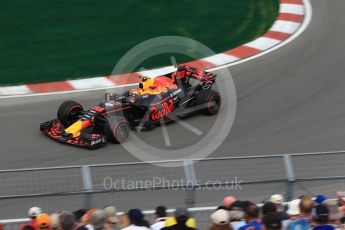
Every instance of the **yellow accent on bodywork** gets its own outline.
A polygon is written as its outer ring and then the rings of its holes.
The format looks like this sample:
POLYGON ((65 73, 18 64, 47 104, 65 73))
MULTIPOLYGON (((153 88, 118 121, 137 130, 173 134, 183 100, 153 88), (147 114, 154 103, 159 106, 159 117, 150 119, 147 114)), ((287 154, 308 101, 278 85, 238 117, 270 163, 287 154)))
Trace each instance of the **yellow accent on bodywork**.
POLYGON ((64 130, 67 133, 69 133, 73 135, 73 138, 75 138, 81 135, 80 134, 80 133, 83 128, 83 124, 82 120, 79 120, 77 121, 70 126, 64 130))

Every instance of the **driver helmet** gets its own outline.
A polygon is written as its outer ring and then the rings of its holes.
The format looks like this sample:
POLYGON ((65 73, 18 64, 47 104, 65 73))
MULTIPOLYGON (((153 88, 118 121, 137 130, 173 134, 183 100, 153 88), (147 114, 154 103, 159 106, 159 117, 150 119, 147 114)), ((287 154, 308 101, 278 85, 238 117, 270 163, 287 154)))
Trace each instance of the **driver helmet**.
POLYGON ((153 88, 154 83, 154 79, 148 77, 142 76, 142 78, 141 76, 142 80, 139 84, 139 89, 144 90, 144 91, 148 89, 153 88))

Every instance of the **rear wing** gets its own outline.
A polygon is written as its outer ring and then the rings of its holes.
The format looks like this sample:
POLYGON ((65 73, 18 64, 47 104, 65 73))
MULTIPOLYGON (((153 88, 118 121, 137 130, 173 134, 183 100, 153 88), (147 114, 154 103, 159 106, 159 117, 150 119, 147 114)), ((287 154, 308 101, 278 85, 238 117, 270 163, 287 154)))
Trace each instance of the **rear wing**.
POLYGON ((170 76, 174 81, 175 82, 186 80, 189 81, 189 79, 194 79, 199 80, 204 89, 209 88, 215 83, 216 77, 217 75, 213 73, 198 69, 190 66, 184 65, 179 65, 177 68, 176 72, 171 73, 170 76))

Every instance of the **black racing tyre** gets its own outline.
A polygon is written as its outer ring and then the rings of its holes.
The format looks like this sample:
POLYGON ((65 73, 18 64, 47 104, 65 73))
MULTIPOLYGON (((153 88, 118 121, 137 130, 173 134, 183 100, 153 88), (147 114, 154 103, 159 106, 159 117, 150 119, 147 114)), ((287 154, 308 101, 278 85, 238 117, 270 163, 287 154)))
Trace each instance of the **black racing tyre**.
POLYGON ((127 120, 123 118, 116 118, 112 119, 110 118, 105 126, 105 128, 104 132, 108 140, 113 143, 122 143, 126 141, 129 136, 131 129, 129 124, 127 120))
POLYGON ((201 106, 201 110, 200 108, 199 112, 206 115, 213 115, 218 113, 221 105, 221 97, 219 93, 213 90, 209 89, 202 89, 196 96, 196 106, 201 106))
POLYGON ((78 103, 74 101, 64 101, 60 106, 57 112, 57 117, 58 119, 65 127, 70 125, 74 123, 78 119, 78 115, 80 115, 83 110, 83 107, 78 103))

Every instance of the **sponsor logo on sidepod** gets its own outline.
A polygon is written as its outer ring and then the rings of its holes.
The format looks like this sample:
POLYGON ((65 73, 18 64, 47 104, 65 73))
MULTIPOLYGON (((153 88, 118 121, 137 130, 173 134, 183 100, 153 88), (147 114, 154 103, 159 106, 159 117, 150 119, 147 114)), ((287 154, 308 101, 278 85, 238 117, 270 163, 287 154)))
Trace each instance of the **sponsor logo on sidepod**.
POLYGON ((151 109, 152 113, 151 114, 151 118, 152 120, 156 120, 160 119, 164 117, 173 111, 174 107, 174 103, 172 99, 170 99, 169 102, 163 102, 162 104, 162 108, 160 111, 156 106, 151 109))

